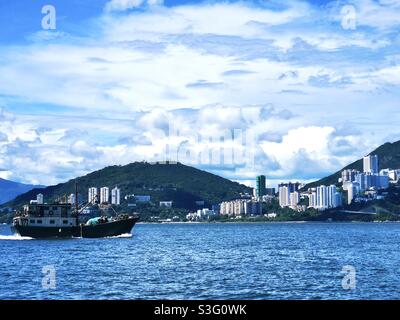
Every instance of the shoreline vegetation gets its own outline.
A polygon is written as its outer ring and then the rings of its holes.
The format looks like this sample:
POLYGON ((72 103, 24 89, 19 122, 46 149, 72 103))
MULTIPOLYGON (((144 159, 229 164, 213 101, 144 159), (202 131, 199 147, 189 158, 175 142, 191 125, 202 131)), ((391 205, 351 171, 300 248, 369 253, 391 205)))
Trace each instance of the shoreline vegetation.
MULTIPOLYGON (((400 215, 391 211, 385 200, 377 201, 373 201, 368 204, 355 204, 338 209, 333 209, 322 211, 318 211, 314 209, 308 209, 302 213, 289 208, 281 208, 277 200, 275 199, 268 203, 263 203, 262 211, 263 215, 243 216, 238 217, 223 215, 216 215, 200 220, 188 221, 186 217, 190 210, 181 208, 161 208, 154 204, 142 204, 134 208, 129 208, 125 206, 114 207, 117 212, 131 214, 138 214, 140 218, 140 223, 233 223, 237 222, 246 223, 261 223, 284 222, 349 222, 353 221, 368 222, 400 221, 400 215), (263 214, 277 214, 275 217, 267 217, 263 214), (347 213, 340 210, 349 210, 347 213), (357 213, 361 211, 364 213, 357 213)), ((11 223, 13 215, 11 212, 0 215, 0 223, 11 223)))
MULTIPOLYGON (((35 189, 19 196, 7 203, 0 205, 0 223, 8 223, 12 221, 12 211, 20 210, 23 205, 36 198, 38 193, 42 194, 46 202, 50 204, 74 192, 76 183, 78 183, 81 197, 85 200, 84 192, 94 186, 118 186, 125 197, 120 206, 112 205, 107 210, 130 214, 138 214, 141 222, 157 223, 162 222, 187 222, 187 215, 200 209, 207 208, 219 213, 218 204, 223 202, 248 197, 252 192, 251 188, 204 171, 178 163, 173 165, 142 162, 136 162, 123 166, 111 166, 71 180, 65 183, 41 189, 35 189), (149 197, 148 201, 131 201, 132 195, 145 195, 149 197), (173 206, 168 208, 160 204, 164 201, 172 202, 173 206)), ((262 203, 262 215, 235 217, 220 215, 212 215, 203 218, 205 223, 216 222, 222 223, 243 222, 251 223, 270 222, 328 221, 339 222, 360 221, 365 222, 382 221, 400 221, 400 180, 380 193, 381 199, 356 199, 349 205, 343 196, 343 207, 321 211, 309 207, 306 198, 300 199, 299 205, 304 209, 295 210, 288 207, 280 207, 277 196, 262 203)), ((393 144, 386 144, 374 152, 378 154, 384 167, 400 167, 400 155, 400 141, 393 144)), ((340 171, 329 179, 335 180, 340 171)), ((362 164, 362 160, 358 160, 358 164, 362 164)), ((305 186, 302 191, 307 191, 305 186)))
MULTIPOLYGON (((352 220, 346 221, 342 220, 334 221, 307 221, 304 220, 300 221, 200 221, 192 222, 194 221, 160 222, 150 222, 146 221, 135 223, 138 225, 171 225, 169 224, 176 225, 201 225, 218 224, 222 225, 227 224, 322 224, 320 223, 327 224, 335 224, 364 223, 368 224, 383 223, 391 223, 395 224, 400 223, 400 220, 383 220, 385 221, 378 220, 368 221, 352 220)), ((11 223, 0 223, 0 226, 11 226, 11 223)))

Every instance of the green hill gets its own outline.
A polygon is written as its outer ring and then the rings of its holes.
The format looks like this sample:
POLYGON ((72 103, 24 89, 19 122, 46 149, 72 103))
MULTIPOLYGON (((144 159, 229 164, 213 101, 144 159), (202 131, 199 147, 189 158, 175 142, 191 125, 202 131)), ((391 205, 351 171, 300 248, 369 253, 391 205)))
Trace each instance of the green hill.
POLYGON ((111 166, 91 173, 85 176, 70 180, 70 181, 42 189, 34 189, 17 197, 3 206, 16 207, 28 203, 31 199, 35 199, 38 192, 43 194, 46 202, 50 202, 58 197, 74 193, 75 187, 75 182, 78 182, 80 193, 85 201, 87 201, 89 187, 99 187, 107 186, 111 188, 118 186, 121 190, 121 201, 126 194, 146 195, 150 195, 152 202, 158 204, 159 201, 174 201, 174 207, 189 209, 195 208, 195 201, 205 201, 205 205, 210 205, 218 203, 222 201, 238 197, 241 192, 251 192, 251 188, 210 173, 180 164, 152 164, 144 162, 136 162, 123 166, 111 166))
MULTIPOLYGON (((389 168, 396 169, 400 168, 400 141, 392 143, 386 143, 382 145, 370 153, 369 154, 375 155, 375 154, 379 156, 379 169, 389 168)), ((359 159, 331 175, 306 185, 304 188, 305 189, 322 185, 326 185, 337 184, 338 180, 341 176, 341 172, 346 169, 354 169, 362 171, 363 167, 363 159, 359 159)))

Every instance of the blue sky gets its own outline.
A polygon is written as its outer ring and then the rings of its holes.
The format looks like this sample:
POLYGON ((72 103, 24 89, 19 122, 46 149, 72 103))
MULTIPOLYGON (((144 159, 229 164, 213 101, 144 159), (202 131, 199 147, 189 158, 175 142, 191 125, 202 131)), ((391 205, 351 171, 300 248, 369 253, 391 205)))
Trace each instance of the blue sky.
POLYGON ((270 185, 287 180, 311 181, 335 171, 385 142, 399 140, 400 64, 400 0, 308 1, 209 1, 113 0, 69 1, 55 0, 9 1, 1 0, 0 5, 0 177, 28 183, 53 184, 112 164, 124 164, 134 161, 177 160, 250 185, 255 175, 265 174, 270 185), (56 11, 56 30, 42 30, 43 5, 53 5, 56 11))

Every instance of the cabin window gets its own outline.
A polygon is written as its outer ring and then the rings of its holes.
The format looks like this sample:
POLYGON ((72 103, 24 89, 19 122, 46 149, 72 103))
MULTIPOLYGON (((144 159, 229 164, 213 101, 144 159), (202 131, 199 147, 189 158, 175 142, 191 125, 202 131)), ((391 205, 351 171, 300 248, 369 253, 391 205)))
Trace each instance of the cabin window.
POLYGON ((63 224, 68 224, 68 220, 63 220, 63 224))
POLYGON ((33 224, 35 223, 35 220, 30 220, 30 223, 33 224))
POLYGON ((57 211, 58 208, 56 207, 52 207, 53 212, 54 211, 57 211))
POLYGON ((39 224, 42 224, 42 220, 37 220, 38 225, 39 224))
POLYGON ((55 220, 50 220, 50 224, 55 224, 55 220))

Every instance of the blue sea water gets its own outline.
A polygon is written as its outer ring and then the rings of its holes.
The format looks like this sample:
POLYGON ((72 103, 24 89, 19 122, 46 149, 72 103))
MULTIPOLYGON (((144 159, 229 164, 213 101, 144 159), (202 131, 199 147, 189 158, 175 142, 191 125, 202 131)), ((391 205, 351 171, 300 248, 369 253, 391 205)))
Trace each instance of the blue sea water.
POLYGON ((132 236, 102 239, 38 240, 23 239, 10 235, 9 226, 0 225, 0 299, 398 299, 400 295, 400 223, 275 223, 253 224, 237 223, 228 224, 139 224, 135 226, 132 236), (354 266, 356 273, 355 289, 343 289, 342 282, 344 275, 342 268, 347 265, 354 266), (55 288, 46 289, 42 284, 44 266, 53 266, 55 271, 55 288))

